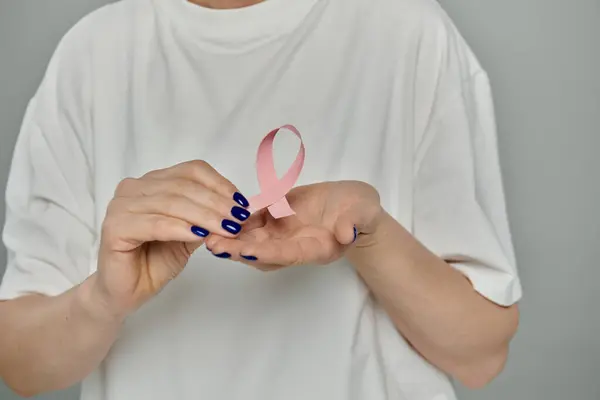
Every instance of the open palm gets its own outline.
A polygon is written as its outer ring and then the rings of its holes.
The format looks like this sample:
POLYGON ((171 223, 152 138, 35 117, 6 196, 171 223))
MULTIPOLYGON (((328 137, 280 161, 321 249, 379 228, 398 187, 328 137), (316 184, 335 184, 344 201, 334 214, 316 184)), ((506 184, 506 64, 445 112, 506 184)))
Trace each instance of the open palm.
POLYGON ((295 188, 286 196, 296 215, 280 219, 274 219, 266 209, 253 215, 244 227, 244 232, 235 239, 229 239, 214 235, 208 238, 206 245, 214 254, 244 262, 264 270, 273 270, 288 266, 309 264, 326 265, 340 258, 348 245, 352 244, 356 237, 355 226, 360 226, 361 232, 368 231, 371 223, 381 212, 377 191, 366 183, 353 181, 319 183, 295 188))

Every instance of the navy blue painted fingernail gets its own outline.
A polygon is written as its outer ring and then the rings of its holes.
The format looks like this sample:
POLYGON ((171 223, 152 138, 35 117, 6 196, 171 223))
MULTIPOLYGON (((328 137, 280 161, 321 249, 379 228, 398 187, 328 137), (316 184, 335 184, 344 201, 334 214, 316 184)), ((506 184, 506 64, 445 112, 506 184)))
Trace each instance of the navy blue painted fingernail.
POLYGON ((203 228, 196 226, 192 226, 191 229, 192 233, 200 237, 206 237, 209 235, 209 231, 203 228))
POLYGON ((241 230, 241 225, 236 222, 230 220, 224 219, 221 224, 222 228, 229 232, 233 234, 238 234, 241 230))
POLYGON ((225 253, 215 254, 214 255, 214 256, 219 258, 226 259, 230 258, 231 256, 231 254, 224 252, 225 253))
POLYGON ((356 227, 354 227, 354 237, 353 242, 355 242, 357 238, 358 234, 356 227))
POLYGON ((250 215, 249 211, 243 208, 236 206, 234 206, 231 211, 232 216, 241 221, 244 221, 248 219, 250 215))
POLYGON ((257 261, 257 257, 253 256, 246 256, 242 255, 240 256, 246 260, 251 261, 257 261))
POLYGON ((249 207, 249 202, 246 198, 245 196, 238 192, 235 192, 233 196, 233 200, 241 206, 245 208, 249 207))

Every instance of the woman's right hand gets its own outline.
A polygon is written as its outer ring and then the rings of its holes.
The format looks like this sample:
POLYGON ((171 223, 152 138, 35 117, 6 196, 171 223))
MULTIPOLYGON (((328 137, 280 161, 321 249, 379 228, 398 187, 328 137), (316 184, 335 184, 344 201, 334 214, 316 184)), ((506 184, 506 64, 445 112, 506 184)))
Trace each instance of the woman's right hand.
POLYGON ((230 238, 235 237, 241 232, 243 222, 250 216, 247 199, 239 193, 235 186, 204 161, 191 161, 161 170, 153 171, 138 179, 128 178, 120 183, 108 207, 102 230, 96 285, 110 311, 124 316, 135 310, 157 293, 170 281, 181 273, 193 252, 204 243, 204 239, 211 233, 230 238))

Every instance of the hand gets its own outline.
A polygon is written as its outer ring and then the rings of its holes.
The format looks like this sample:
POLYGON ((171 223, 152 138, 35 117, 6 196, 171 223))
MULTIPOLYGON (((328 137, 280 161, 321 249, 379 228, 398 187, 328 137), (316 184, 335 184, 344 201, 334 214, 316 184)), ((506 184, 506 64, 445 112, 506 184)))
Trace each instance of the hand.
MULTIPOLYGON (((349 245, 355 242, 358 234, 366 238, 376 231, 378 222, 383 214, 378 193, 373 187, 363 182, 353 181, 342 181, 338 182, 328 182, 298 187, 289 192, 287 198, 296 215, 276 220, 265 210, 251 216, 241 235, 234 239, 211 235, 205 244, 213 253, 240 261, 266 271, 274 270, 293 265, 315 264, 322 265, 328 264, 340 258, 349 245)), ((367 245, 365 240, 360 242, 354 245, 367 245)))
POLYGON ((235 238, 241 231, 242 225, 251 214, 246 209, 248 202, 238 191, 234 185, 203 161, 193 161, 149 173, 139 179, 126 179, 120 183, 110 204, 103 224, 98 266, 97 282, 103 299, 113 311, 129 313, 160 291, 168 282, 180 274, 192 253, 201 245, 211 232, 225 238, 235 238))

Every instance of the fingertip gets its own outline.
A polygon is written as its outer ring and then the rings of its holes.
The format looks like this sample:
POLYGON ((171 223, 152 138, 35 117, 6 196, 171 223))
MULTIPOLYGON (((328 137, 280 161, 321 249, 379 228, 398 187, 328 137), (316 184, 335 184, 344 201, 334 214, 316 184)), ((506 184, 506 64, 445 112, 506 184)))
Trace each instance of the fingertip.
POLYGON ((214 236, 209 236, 205 241, 206 248, 209 249, 213 247, 215 243, 215 241, 214 236))
POLYGON ((228 259, 231 258, 231 254, 226 252, 216 252, 212 254, 218 258, 224 259, 228 259))
POLYGON ((238 191, 236 191, 233 195, 233 200, 242 207, 247 208, 251 205, 250 204, 247 198, 238 191))
POLYGON ((340 244, 344 245, 348 245, 354 243, 358 235, 358 231, 355 225, 347 222, 342 222, 337 225, 335 235, 336 235, 336 239, 340 244))
POLYGON ((239 206, 233 206, 231 210, 231 215, 237 220, 242 223, 246 221, 251 216, 250 212, 246 209, 239 206))
POLYGON ((222 236, 216 235, 212 235, 207 238, 206 243, 207 248, 209 248, 211 252, 222 252, 230 250, 227 244, 230 239, 222 236))
POLYGON ((242 225, 234 221, 227 219, 223 219, 221 223, 221 228, 226 232, 231 235, 232 235, 236 236, 241 233, 242 229, 242 225))
POLYGON ((240 258, 247 261, 257 261, 258 257, 256 249, 247 247, 246 248, 240 249, 239 254, 240 258))
POLYGON ((198 237, 202 238, 206 238, 209 234, 209 231, 201 227, 195 225, 190 228, 191 232, 198 237))

